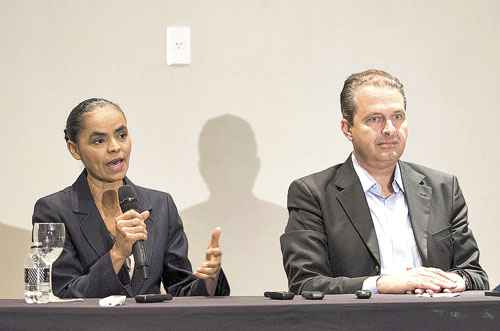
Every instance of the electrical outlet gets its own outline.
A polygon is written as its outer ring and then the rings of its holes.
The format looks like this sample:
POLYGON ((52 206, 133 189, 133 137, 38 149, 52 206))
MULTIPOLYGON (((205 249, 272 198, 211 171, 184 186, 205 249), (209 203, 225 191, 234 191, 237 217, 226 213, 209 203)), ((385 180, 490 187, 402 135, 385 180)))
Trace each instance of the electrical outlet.
POLYGON ((191 63, 191 31, 189 26, 174 26, 170 27, 167 27, 167 65, 185 65, 191 63))

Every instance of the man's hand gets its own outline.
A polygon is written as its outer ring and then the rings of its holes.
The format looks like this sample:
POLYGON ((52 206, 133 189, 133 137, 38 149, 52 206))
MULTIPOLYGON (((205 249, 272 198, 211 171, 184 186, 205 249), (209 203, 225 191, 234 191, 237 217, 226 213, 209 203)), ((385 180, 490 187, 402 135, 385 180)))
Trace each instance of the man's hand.
POLYGON ((221 266, 221 258, 222 254, 221 250, 219 246, 219 242, 221 234, 221 229, 218 227, 212 231, 210 241, 206 253, 205 257, 205 261, 197 268, 194 274, 198 278, 206 280, 211 279, 216 279, 220 270, 221 266))
MULTIPOLYGON (((453 289, 443 289, 442 292, 447 293, 461 292, 465 291, 466 285, 465 286, 465 281, 459 274, 452 272, 446 272, 447 277, 452 280, 457 284, 457 287, 453 289)), ((428 289, 426 290, 418 288, 413 291, 414 292, 413 293, 418 294, 428 293, 429 294, 436 293, 433 291, 428 289)), ((407 293, 411 294, 412 292, 412 291, 408 291, 407 293)))
MULTIPOLYGON (((445 272, 448 278, 455 282, 457 286, 453 289, 443 289, 443 292, 448 292, 446 293, 455 292, 461 292, 465 291, 466 286, 465 281, 460 275, 454 272, 445 272)), ((420 291, 422 290, 419 291, 418 292, 416 288, 415 293, 421 292, 420 291)))
POLYGON ((465 284, 463 279, 457 274, 449 272, 445 272, 437 268, 420 267, 418 268, 413 268, 399 274, 391 275, 384 275, 377 280, 377 289, 379 293, 426 293, 451 292, 459 292, 465 290, 465 284))

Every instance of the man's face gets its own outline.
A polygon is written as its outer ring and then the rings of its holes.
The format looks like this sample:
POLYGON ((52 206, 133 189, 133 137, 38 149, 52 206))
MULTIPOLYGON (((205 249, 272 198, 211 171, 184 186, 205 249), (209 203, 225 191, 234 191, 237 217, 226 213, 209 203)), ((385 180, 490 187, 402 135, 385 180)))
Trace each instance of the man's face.
POLYGON ((354 100, 356 107, 352 126, 343 118, 341 125, 343 133, 352 143, 356 157, 361 164, 372 167, 382 167, 395 164, 404 151, 408 132, 407 126, 406 113, 404 106, 404 98, 397 89, 388 87, 362 86, 354 93, 354 100))

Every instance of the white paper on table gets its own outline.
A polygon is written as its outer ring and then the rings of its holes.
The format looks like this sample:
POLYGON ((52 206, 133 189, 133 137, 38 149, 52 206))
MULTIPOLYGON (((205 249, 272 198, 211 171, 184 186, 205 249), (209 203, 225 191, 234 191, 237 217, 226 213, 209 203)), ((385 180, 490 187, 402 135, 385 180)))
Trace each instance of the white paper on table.
POLYGON ((104 298, 99 300, 99 306, 104 307, 112 307, 117 306, 124 305, 126 300, 126 296, 114 295, 104 298))

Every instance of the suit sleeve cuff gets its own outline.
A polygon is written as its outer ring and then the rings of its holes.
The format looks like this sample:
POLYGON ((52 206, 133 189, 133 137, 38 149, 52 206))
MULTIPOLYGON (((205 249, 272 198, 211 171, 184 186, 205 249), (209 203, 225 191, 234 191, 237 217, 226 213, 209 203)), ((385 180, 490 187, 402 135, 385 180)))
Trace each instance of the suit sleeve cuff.
POLYGON ((472 290, 473 288, 472 281, 470 275, 466 272, 460 269, 456 269, 456 270, 451 271, 457 274, 463 278, 465 285, 465 290, 472 290))
POLYGON ((362 290, 368 290, 372 292, 374 294, 378 293, 376 283, 380 276, 372 276, 367 278, 363 281, 362 290))

